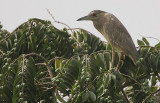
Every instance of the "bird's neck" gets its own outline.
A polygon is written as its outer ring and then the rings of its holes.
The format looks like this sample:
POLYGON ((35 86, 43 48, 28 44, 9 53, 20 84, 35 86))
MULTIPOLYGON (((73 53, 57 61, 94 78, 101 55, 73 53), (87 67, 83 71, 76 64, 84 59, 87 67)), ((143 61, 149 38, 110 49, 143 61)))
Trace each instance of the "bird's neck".
POLYGON ((103 24, 105 23, 97 21, 93 21, 93 24, 96 29, 103 35, 104 35, 104 28, 103 30, 104 26, 103 28, 104 25, 103 24))

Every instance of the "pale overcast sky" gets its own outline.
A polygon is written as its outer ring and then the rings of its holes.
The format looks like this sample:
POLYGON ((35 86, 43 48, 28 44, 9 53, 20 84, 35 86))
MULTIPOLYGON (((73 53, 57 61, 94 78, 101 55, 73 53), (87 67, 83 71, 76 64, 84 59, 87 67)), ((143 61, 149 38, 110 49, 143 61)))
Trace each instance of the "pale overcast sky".
MULTIPOLYGON (((1 25, 2 23, 4 29, 6 29, 11 32, 13 30, 19 25, 24 22, 28 20, 30 18, 37 18, 54 21, 52 19, 46 10, 46 8, 48 8, 54 16, 56 20, 63 22, 74 28, 79 27, 87 30, 104 40, 103 36, 94 28, 92 22, 88 21, 75 21, 79 18, 86 15, 91 11, 97 9, 106 11, 112 13, 120 19, 120 20, 125 26, 129 32, 133 39, 136 45, 137 45, 137 39, 141 39, 140 35, 152 37, 159 39, 160 39, 160 0, 0 0, 0 17, 1 25)), ((152 39, 150 40, 152 44, 153 45, 159 41, 157 41, 152 39)), ((60 28, 59 24, 54 26, 56 26, 60 28)))

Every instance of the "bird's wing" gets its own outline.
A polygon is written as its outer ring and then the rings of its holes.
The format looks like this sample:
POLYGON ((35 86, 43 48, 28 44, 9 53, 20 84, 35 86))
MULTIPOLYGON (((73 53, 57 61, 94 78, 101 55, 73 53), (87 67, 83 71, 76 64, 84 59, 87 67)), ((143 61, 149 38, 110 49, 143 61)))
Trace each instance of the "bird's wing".
POLYGON ((124 26, 115 16, 111 14, 109 18, 107 19, 110 19, 108 23, 106 23, 105 28, 106 35, 108 35, 108 37, 110 41, 109 41, 114 48, 117 49, 118 49, 118 51, 122 52, 127 55, 131 55, 135 53, 136 51, 137 53, 135 46, 131 37, 128 32, 124 26))

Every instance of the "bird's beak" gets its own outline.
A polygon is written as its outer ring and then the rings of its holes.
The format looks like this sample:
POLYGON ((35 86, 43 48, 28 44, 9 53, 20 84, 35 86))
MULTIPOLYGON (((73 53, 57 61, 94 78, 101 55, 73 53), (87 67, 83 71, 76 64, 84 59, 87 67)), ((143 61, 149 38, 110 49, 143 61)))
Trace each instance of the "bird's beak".
POLYGON ((90 20, 90 16, 85 16, 80 18, 76 21, 88 20, 90 20))

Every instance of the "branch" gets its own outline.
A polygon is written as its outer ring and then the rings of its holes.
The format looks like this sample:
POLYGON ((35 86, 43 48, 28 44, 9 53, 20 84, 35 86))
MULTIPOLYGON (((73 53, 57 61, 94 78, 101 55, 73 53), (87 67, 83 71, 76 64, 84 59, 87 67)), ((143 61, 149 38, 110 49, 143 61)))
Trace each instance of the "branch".
POLYGON ((144 99, 142 103, 146 103, 152 95, 153 95, 159 92, 160 91, 160 87, 158 90, 152 93, 144 99))
POLYGON ((60 57, 56 57, 51 59, 50 59, 48 63, 49 64, 56 59, 60 59, 67 60, 66 58, 60 57))
POLYGON ((41 65, 46 66, 45 63, 37 63, 34 65, 38 66, 41 65))
MULTIPOLYGON (((13 63, 18 60, 18 59, 22 57, 33 56, 37 56, 41 58, 45 63, 45 65, 47 68, 48 72, 50 76, 50 80, 51 79, 54 77, 50 68, 48 61, 42 56, 38 54, 34 53, 30 53, 28 54, 24 54, 19 57, 12 62, 13 63)), ((44 64, 43 63, 43 65, 44 65, 44 64)))
POLYGON ((39 57, 43 60, 44 60, 45 63, 48 71, 51 79, 53 78, 53 75, 49 65, 46 59, 42 56, 38 54, 34 53, 29 53, 31 54, 25 54, 25 56, 29 56, 34 55, 39 57))
POLYGON ((121 90, 123 91, 121 91, 125 98, 127 102, 127 103, 131 103, 130 102, 128 98, 123 89, 121 90))

